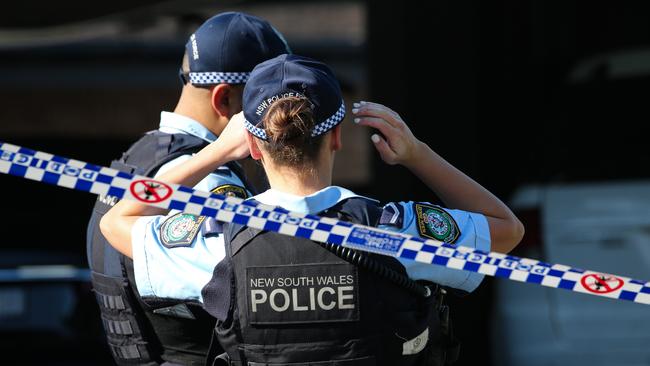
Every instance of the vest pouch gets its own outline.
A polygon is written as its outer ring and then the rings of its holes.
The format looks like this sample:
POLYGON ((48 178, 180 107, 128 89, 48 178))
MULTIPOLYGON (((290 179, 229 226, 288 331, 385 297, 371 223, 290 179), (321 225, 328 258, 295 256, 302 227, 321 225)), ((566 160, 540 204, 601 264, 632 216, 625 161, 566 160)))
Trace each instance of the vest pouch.
POLYGON ((432 317, 429 321, 429 335, 426 347, 418 354, 421 358, 416 364, 420 365, 435 366, 441 366, 450 365, 457 361, 459 355, 460 345, 459 341, 454 337, 452 329, 449 311, 449 307, 445 305, 439 306, 439 302, 436 311, 431 312, 432 317))
POLYGON ((368 354, 372 354, 370 346, 366 341, 360 340, 352 340, 342 344, 334 341, 268 345, 256 345, 244 344, 239 347, 240 353, 249 361, 244 365, 255 366, 377 366, 376 357, 368 354), (287 362, 287 355, 291 356, 291 362, 287 362))
POLYGON ((158 365, 158 362, 152 361, 149 351, 150 344, 143 339, 142 326, 137 320, 134 310, 130 305, 131 301, 127 292, 128 284, 126 278, 112 277, 93 272, 91 273, 94 285, 94 291, 99 304, 102 321, 106 334, 109 348, 118 365, 158 365))

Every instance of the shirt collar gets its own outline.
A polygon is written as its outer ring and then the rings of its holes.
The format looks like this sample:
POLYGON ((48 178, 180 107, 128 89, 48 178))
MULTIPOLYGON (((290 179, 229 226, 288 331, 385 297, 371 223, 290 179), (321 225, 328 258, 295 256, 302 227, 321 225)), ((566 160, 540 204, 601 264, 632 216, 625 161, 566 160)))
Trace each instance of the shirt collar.
POLYGON ((207 128, 197 121, 191 118, 176 113, 161 111, 160 126, 160 131, 168 133, 184 133, 198 137, 208 142, 214 142, 217 138, 217 136, 207 129, 207 128))
POLYGON ((252 198, 264 204, 275 206, 279 206, 285 209, 293 212, 309 214, 315 214, 325 210, 348 198, 359 196, 351 191, 341 187, 335 186, 329 186, 319 191, 307 196, 300 196, 287 193, 272 189, 272 188, 252 198))

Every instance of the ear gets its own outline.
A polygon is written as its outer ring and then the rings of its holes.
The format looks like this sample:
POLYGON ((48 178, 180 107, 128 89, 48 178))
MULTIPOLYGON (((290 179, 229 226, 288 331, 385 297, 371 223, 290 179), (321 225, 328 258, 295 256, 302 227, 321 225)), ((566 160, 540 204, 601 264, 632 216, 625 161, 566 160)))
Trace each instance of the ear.
POLYGON ((333 151, 337 151, 342 149, 341 130, 341 124, 336 125, 331 131, 330 148, 333 151))
POLYGON ((259 149, 257 138, 253 136, 250 132, 247 131, 246 136, 247 143, 249 147, 251 159, 252 157, 254 160, 258 160, 262 159, 262 156, 260 148, 259 149))
POLYGON ((230 112, 231 108, 230 109, 231 90, 229 85, 225 84, 219 84, 212 88, 211 93, 211 104, 213 109, 217 114, 226 118, 231 118, 230 112))

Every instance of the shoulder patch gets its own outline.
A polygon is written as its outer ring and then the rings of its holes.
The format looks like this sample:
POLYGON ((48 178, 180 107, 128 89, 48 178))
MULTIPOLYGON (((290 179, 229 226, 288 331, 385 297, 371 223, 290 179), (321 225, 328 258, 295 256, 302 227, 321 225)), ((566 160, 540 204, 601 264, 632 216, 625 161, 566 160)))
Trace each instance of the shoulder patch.
POLYGON ((232 197, 236 197, 244 199, 248 198, 248 193, 245 188, 237 185, 229 184, 225 184, 219 186, 215 188, 210 192, 214 193, 232 197))
POLYGON ((457 240, 460 235, 460 230, 456 222, 450 214, 440 207, 432 205, 420 203, 414 203, 414 209, 417 222, 417 226, 420 236, 452 244, 457 240))
POLYGON ((191 245, 195 239, 205 218, 204 216, 200 216, 184 213, 179 213, 166 219, 160 228, 160 236, 162 243, 166 248, 187 247, 191 245))

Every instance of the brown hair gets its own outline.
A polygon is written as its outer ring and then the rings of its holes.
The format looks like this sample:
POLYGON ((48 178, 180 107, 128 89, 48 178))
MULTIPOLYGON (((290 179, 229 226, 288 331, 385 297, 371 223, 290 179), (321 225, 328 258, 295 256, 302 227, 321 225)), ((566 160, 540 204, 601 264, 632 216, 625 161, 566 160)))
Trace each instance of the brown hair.
POLYGON ((268 140, 260 142, 261 147, 268 152, 275 163, 280 165, 299 166, 306 168, 313 168, 322 144, 322 135, 312 138, 311 132, 315 124, 311 103, 306 98, 292 97, 287 97, 279 100, 271 105, 265 115, 263 122, 268 140))

